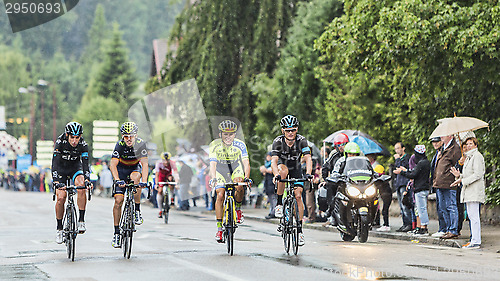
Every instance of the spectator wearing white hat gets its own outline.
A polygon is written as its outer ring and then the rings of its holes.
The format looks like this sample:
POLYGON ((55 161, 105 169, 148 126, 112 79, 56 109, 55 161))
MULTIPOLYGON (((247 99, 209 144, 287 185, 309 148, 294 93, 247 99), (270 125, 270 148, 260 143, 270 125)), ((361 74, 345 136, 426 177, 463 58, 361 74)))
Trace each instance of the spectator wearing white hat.
POLYGON ((430 163, 426 156, 426 149, 424 145, 416 145, 414 149, 415 153, 415 158, 416 164, 415 168, 411 170, 401 167, 395 170, 394 173, 402 175, 414 180, 415 208, 415 213, 417 217, 417 227, 414 233, 416 235, 428 235, 428 231, 427 227, 429 223, 429 219, 427 209, 427 200, 429 193, 430 186, 429 181, 430 167, 430 163))

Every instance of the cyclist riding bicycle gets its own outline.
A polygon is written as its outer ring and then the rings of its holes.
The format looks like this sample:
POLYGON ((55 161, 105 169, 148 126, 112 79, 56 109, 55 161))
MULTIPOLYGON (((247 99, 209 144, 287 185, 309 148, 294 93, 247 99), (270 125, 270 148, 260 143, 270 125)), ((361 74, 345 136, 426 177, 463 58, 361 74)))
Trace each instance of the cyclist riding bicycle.
POLYGON ((121 244, 119 224, 121 216, 121 209, 124 199, 124 188, 126 183, 130 181, 140 186, 134 196, 135 206, 134 220, 136 225, 143 224, 143 219, 140 210, 140 203, 142 187, 146 187, 148 178, 148 152, 146 146, 146 142, 137 137, 138 127, 134 122, 124 122, 120 128, 122 139, 118 141, 112 154, 110 164, 110 168, 114 181, 114 188, 113 192, 114 202, 113 214, 114 220, 114 236, 112 242, 112 246, 116 248, 121 247, 121 244))
MULTIPOLYGON (((156 182, 157 198, 158 208, 160 209, 158 217, 162 218, 163 193, 163 188, 164 184, 160 184, 160 182, 175 182, 174 178, 173 173, 177 173, 177 169, 175 163, 170 158, 171 156, 169 152, 165 152, 161 154, 161 160, 156 163, 155 168, 155 178, 156 182)), ((175 200, 174 199, 174 185, 168 185, 170 190, 171 196, 170 205, 174 205, 175 200)))
MULTIPOLYGON (((229 182, 249 182, 251 185, 250 174, 250 164, 248 156, 247 148, 244 142, 235 138, 238 127, 236 123, 230 120, 224 120, 218 126, 220 138, 211 142, 209 146, 210 174, 210 186, 215 189, 217 196, 215 206, 217 225, 217 232, 215 237, 218 243, 223 243, 222 223, 223 211, 223 204, 225 196, 225 189, 224 183, 229 182)), ((244 194, 244 190, 243 186, 237 186, 235 194, 235 203, 237 215, 237 222, 241 223, 245 220, 241 210, 241 205, 244 194)))
MULTIPOLYGON (((58 137, 55 143, 52 161, 52 174, 54 187, 60 184, 65 184, 68 178, 72 180, 76 186, 83 186, 90 183, 90 170, 88 154, 88 146, 82 136, 83 130, 82 125, 77 122, 68 122, 65 127, 65 132, 58 137)), ((57 199, 55 207, 57 226, 56 243, 61 244, 63 241, 63 225, 64 207, 67 195, 65 190, 61 190, 55 189, 57 199)), ((86 194, 85 190, 78 190, 78 195, 77 204, 79 209, 78 230, 81 234, 86 231, 85 220, 84 220, 86 205, 86 194)))
MULTIPOLYGON (((304 157, 306 164, 306 173, 305 177, 312 180, 312 164, 311 151, 306 138, 297 133, 299 124, 298 120, 295 116, 287 115, 281 119, 280 124, 283 135, 276 137, 273 142, 271 153, 272 157, 271 162, 271 166, 274 176, 273 182, 277 185, 277 205, 275 208, 275 216, 279 218, 283 217, 283 196, 285 183, 278 181, 284 179, 288 176, 292 178, 302 178, 301 157, 304 157)), ((296 183, 295 190, 295 196, 297 200, 299 211, 299 218, 303 218, 304 208, 302 194, 304 183, 296 183)), ((299 235, 298 246, 304 245, 305 241, 304 235, 302 231, 302 220, 300 220, 298 229, 299 235)))

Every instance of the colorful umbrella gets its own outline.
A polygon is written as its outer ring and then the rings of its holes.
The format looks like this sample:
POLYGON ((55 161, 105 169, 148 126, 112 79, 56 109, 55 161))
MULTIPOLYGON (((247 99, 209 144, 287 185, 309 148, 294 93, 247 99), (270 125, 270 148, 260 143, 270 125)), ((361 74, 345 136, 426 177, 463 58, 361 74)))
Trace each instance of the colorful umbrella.
POLYGON ((374 138, 367 134, 358 130, 340 130, 333 133, 322 141, 325 142, 333 143, 335 138, 338 134, 343 133, 347 135, 350 141, 356 142, 360 147, 361 150, 365 155, 370 154, 378 154, 387 156, 391 155, 388 149, 377 141, 374 138))

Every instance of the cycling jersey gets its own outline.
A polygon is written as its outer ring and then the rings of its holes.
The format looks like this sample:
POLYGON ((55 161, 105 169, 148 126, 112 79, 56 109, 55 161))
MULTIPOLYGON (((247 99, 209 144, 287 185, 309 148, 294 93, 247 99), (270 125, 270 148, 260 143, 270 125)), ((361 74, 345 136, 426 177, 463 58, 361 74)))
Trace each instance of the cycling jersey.
POLYGON ((53 181, 63 182, 68 178, 75 179, 79 174, 83 174, 86 180, 90 180, 90 172, 88 152, 88 144, 85 142, 83 137, 81 137, 76 147, 71 146, 65 133, 57 137, 54 147, 52 162, 52 171, 53 181))
POLYGON ((146 142, 139 138, 136 138, 134 144, 130 147, 127 146, 124 140, 118 141, 113 152, 112 157, 119 159, 118 168, 130 168, 135 167, 140 164, 140 159, 148 156, 148 154, 146 146, 146 142))
POLYGON ((112 157, 120 160, 117 166, 118 173, 120 179, 125 181, 129 180, 129 177, 132 172, 136 171, 140 173, 142 172, 142 167, 140 163, 140 159, 148 156, 148 154, 146 146, 146 142, 137 137, 134 143, 131 147, 128 147, 123 139, 118 141, 113 152, 112 157))
POLYGON ((290 170, 301 170, 301 156, 311 154, 311 151, 308 145, 306 138, 297 133, 294 144, 290 148, 286 143, 284 134, 275 138, 272 145, 271 156, 278 156, 278 164, 284 164, 290 170))
POLYGON ((217 181, 219 185, 229 181, 233 181, 237 177, 245 177, 244 172, 242 160, 244 159, 248 159, 248 155, 247 148, 244 142, 238 139, 234 139, 231 146, 227 146, 223 143, 222 139, 215 139, 209 146, 209 158, 210 162, 217 162, 216 173, 217 177, 217 181))
POLYGON ((173 172, 177 172, 177 169, 174 162, 169 160, 168 160, 170 165, 168 165, 164 162, 161 160, 156 163, 155 168, 155 172, 157 176, 158 174, 159 182, 169 181, 168 180, 168 178, 173 175, 172 174, 173 172))

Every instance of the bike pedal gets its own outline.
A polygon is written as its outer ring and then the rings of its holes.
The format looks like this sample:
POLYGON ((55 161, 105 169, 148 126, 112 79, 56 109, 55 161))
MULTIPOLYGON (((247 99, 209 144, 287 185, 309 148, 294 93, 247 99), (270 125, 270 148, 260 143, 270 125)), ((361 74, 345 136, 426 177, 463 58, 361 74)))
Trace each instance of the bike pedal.
POLYGON ((280 232, 282 232, 282 226, 280 225, 278 225, 277 231, 280 232))

